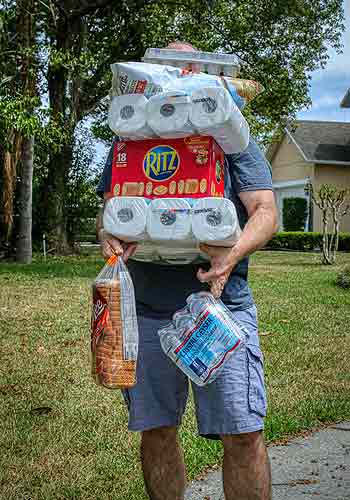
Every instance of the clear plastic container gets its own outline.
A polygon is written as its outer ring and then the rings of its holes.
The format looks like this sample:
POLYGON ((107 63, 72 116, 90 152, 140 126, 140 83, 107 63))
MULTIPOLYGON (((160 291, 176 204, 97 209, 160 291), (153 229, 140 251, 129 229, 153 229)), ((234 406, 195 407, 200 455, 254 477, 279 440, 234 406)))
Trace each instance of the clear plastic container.
POLYGON ((161 48, 148 48, 142 60, 147 63, 167 65, 175 66, 183 68, 190 68, 191 64, 195 64, 199 71, 210 74, 217 75, 236 77, 240 69, 240 62, 238 56, 234 54, 213 53, 198 51, 185 51, 173 49, 161 48))
POLYGON ((187 307, 175 313, 173 317, 173 321, 158 331, 162 348, 165 352, 176 364, 196 385, 203 386, 212 382, 219 374, 227 361, 245 342, 244 327, 235 319, 233 315, 220 300, 216 299, 208 292, 199 292, 187 297, 187 307))

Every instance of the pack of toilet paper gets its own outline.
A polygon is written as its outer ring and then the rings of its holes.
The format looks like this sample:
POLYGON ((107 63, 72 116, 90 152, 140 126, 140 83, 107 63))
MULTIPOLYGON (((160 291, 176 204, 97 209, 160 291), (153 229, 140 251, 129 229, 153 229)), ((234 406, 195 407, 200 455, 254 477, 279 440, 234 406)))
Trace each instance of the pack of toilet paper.
POLYGON ((127 94, 120 96, 114 96, 111 101, 108 120, 110 127, 116 135, 130 139, 147 139, 156 137, 169 138, 187 137, 194 135, 203 135, 212 136, 221 147, 226 154, 241 153, 247 146, 249 142, 249 126, 238 107, 233 100, 228 90, 222 87, 200 87, 187 92, 178 90, 161 92, 147 99, 144 94, 127 94))
POLYGON ((248 146, 249 140, 249 126, 227 90, 223 88, 209 87, 205 87, 192 91, 191 98, 192 104, 189 117, 190 122, 197 131, 202 135, 211 135, 221 147, 226 154, 231 154, 241 152, 248 146))
POLYGON ((120 62, 111 65, 112 75, 112 84, 111 95, 138 94, 142 94, 148 98, 156 94, 167 91, 184 91, 188 93, 201 87, 213 87, 226 88, 237 105, 241 110, 245 105, 247 101, 249 101, 262 91, 263 87, 259 83, 249 80, 245 80, 210 74, 204 72, 194 73, 171 65, 153 64, 142 62, 120 62))
POLYGON ((103 219, 103 224, 106 231, 121 240, 129 242, 134 241, 139 242, 137 251, 133 258, 137 260, 148 261, 163 261, 169 263, 187 263, 192 262, 200 256, 199 244, 204 243, 216 246, 233 246, 237 241, 241 233, 236 210, 232 201, 224 198, 202 198, 198 199, 160 198, 151 200, 140 197, 113 197, 106 202, 103 219))

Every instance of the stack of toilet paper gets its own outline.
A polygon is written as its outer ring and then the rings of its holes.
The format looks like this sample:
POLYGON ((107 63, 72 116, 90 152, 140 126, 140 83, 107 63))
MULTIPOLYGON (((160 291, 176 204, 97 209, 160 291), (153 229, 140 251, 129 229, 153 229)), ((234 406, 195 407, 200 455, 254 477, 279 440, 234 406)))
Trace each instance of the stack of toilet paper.
POLYGON ((158 93, 148 99, 142 94, 126 94, 112 97, 109 113, 109 126, 115 134, 121 137, 132 139, 144 139, 157 137, 170 138, 185 137, 198 134, 212 136, 221 147, 226 154, 238 153, 244 150, 249 142, 249 126, 227 89, 218 87, 200 87, 199 89, 188 92, 177 90, 158 93))
POLYGON ((241 232, 235 207, 229 199, 221 198, 180 199, 176 198, 157 199, 151 200, 139 197, 114 197, 107 201, 104 212, 103 222, 105 230, 119 239, 130 242, 135 241, 140 242, 134 258, 147 261, 163 260, 167 262, 182 263, 191 262, 199 256, 199 243, 205 243, 218 246, 233 246, 238 239, 241 232))

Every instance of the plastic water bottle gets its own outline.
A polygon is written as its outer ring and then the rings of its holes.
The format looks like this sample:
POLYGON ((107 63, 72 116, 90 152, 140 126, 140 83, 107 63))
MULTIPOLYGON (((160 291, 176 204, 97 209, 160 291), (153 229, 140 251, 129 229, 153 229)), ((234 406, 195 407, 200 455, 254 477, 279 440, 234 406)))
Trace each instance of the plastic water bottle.
POLYGON ((240 324, 221 301, 216 299, 208 292, 199 292, 190 296, 187 300, 187 307, 175 313, 172 321, 158 332, 163 350, 190 379, 200 387, 213 381, 219 374, 227 360, 242 346, 245 340, 244 332, 240 324))

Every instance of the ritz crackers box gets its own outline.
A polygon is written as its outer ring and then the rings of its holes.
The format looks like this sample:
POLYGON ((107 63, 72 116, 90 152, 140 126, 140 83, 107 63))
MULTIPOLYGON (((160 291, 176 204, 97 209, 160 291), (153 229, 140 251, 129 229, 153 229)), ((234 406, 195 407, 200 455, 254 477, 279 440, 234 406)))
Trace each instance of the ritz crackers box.
POLYGON ((224 153, 211 136, 191 136, 186 138, 170 139, 151 139, 135 141, 124 141, 116 142, 114 147, 112 167, 112 182, 110 196, 139 196, 150 198, 187 197, 185 198, 224 197, 224 153))

